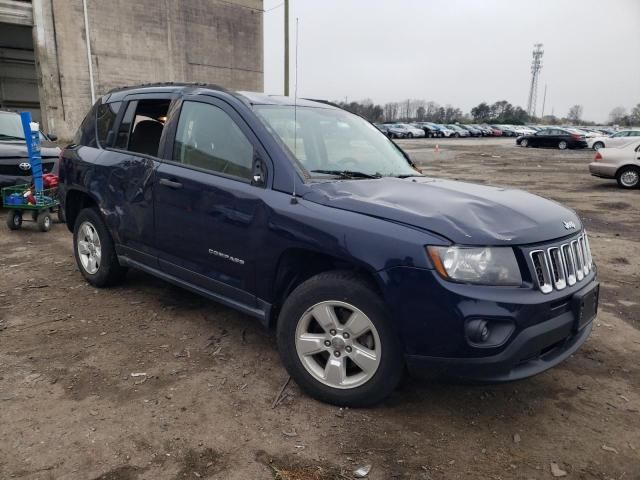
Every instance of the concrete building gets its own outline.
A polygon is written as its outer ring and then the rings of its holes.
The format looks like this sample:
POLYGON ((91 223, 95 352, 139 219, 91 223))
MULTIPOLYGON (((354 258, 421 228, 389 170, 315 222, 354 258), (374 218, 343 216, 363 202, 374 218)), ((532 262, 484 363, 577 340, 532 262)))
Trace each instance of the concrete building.
POLYGON ((29 110, 41 121, 43 131, 55 133, 63 139, 71 138, 95 98, 115 87, 142 83, 173 81, 212 83, 235 89, 263 91, 263 0, 0 0, 0 109, 29 110))

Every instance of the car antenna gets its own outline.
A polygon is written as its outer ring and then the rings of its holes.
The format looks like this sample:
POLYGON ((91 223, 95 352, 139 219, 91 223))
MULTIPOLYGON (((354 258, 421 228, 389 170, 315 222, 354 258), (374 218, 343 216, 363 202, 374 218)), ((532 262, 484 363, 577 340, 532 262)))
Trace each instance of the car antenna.
MULTIPOLYGON (((295 55, 295 73, 294 96, 294 156, 297 160, 297 99, 298 75, 298 23, 299 19, 296 16, 295 55)), ((293 189, 291 201, 291 204, 297 204, 298 202, 296 195, 296 179, 294 175, 293 182, 293 189)))

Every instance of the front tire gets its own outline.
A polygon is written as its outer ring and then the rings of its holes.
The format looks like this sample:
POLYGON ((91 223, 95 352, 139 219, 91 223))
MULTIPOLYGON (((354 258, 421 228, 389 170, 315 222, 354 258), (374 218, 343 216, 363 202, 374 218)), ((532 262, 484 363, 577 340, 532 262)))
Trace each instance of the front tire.
POLYGON ((333 271, 319 274, 299 285, 285 301, 278 320, 277 337, 279 351, 284 365, 291 376, 306 393, 320 401, 341 406, 364 407, 379 403, 392 393, 402 379, 404 368, 402 352, 396 333, 392 328, 383 300, 365 280, 353 273, 345 271, 333 271))
POLYGON ((7 217, 6 221, 7 227, 11 230, 17 230, 21 228, 23 219, 22 218, 22 213, 18 210, 10 210, 7 217))
POLYGON ((529 146, 529 143, 527 139, 522 139, 520 143, 520 146, 525 147, 525 148, 529 146))
POLYGON ((126 269, 119 264, 112 239, 99 213, 94 208, 85 208, 78 214, 75 224, 73 238, 75 258, 79 269, 86 280, 95 287, 107 287, 120 282, 126 274, 126 269))
POLYGON ((568 147, 568 143, 566 141, 562 140, 561 140, 558 145, 558 148, 561 150, 566 150, 568 147))
POLYGON ((595 142, 593 145, 593 149, 596 151, 604 147, 604 143, 602 142, 595 142))
POLYGON ((616 177, 618 184, 621 188, 628 189, 632 189, 640 187, 640 169, 632 166, 623 167, 617 172, 616 177))

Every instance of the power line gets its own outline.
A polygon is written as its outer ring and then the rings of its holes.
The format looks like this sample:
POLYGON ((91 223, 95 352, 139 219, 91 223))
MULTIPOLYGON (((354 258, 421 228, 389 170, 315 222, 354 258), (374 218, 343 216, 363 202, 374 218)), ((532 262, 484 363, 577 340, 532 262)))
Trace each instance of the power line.
POLYGON ((263 10, 264 13, 266 13, 281 7, 284 5, 284 2, 281 3, 271 8, 263 10))

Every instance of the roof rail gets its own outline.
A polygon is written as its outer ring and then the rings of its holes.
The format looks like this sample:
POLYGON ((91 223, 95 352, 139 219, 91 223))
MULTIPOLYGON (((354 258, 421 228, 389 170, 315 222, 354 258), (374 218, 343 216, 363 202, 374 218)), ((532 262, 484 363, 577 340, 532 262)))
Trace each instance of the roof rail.
POLYGON ((213 84, 204 83, 196 82, 153 82, 149 83, 146 83, 134 85, 117 87, 112 89, 108 91, 105 95, 126 90, 132 90, 141 88, 162 87, 199 87, 228 92, 226 88, 219 85, 213 84))

